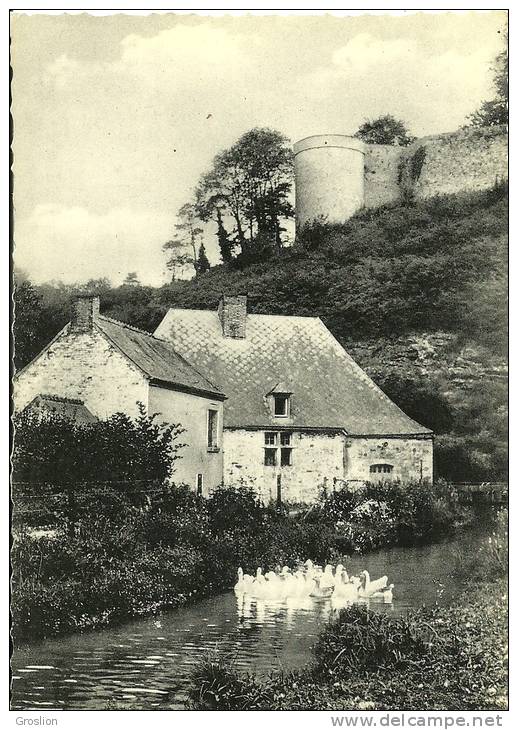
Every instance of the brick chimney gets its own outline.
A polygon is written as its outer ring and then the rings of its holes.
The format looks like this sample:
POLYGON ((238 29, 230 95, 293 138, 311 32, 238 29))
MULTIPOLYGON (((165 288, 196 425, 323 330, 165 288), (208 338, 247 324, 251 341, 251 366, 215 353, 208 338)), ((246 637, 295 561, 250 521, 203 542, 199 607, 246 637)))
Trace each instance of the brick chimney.
POLYGON ((86 293, 76 295, 72 304, 71 315, 70 331, 78 333, 92 331, 94 319, 99 313, 100 302, 99 297, 86 293))
POLYGON ((226 337, 245 339, 246 335, 247 297, 246 295, 229 296, 223 295, 219 302, 218 313, 221 322, 223 334, 226 337))

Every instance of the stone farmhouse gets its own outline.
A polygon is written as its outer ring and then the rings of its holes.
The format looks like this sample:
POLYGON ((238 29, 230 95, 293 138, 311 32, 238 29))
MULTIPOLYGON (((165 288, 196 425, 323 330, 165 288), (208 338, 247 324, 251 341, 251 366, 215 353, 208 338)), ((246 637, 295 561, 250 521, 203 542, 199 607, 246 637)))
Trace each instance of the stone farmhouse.
POLYGON ((16 411, 35 404, 72 402, 74 409, 101 418, 120 411, 134 416, 140 402, 163 422, 181 424, 184 429, 182 458, 176 462, 174 481, 186 483, 204 495, 219 485, 247 484, 253 487, 265 502, 274 499, 309 502, 317 498, 323 487, 330 491, 344 481, 362 482, 389 479, 431 481, 433 477, 433 437, 431 431, 409 418, 381 391, 335 339, 319 318, 248 314, 246 296, 222 296, 218 311, 170 309, 153 335, 99 314, 99 298, 85 295, 75 299, 70 322, 37 357, 16 375, 14 391, 16 411))

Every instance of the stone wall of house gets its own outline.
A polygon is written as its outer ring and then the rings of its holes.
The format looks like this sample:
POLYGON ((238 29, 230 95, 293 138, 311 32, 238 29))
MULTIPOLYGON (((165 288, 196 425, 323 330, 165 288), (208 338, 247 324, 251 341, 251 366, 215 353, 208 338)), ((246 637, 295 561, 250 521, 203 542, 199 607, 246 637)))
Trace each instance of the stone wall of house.
POLYGON ((69 331, 68 325, 58 338, 31 363, 16 376, 14 383, 14 401, 16 411, 22 410, 37 394, 51 394, 83 400, 88 409, 100 419, 119 411, 132 415, 137 415, 137 402, 142 402, 147 408, 148 402, 148 386, 146 378, 98 331, 82 332, 69 331))
POLYGON ((433 481, 433 442, 431 438, 347 437, 345 441, 345 479, 353 481, 373 481, 381 478, 402 481, 402 482, 418 480, 433 481), (371 465, 384 464, 390 465, 394 468, 390 474, 371 474, 370 469, 371 465))
POLYGON ((391 438, 347 437, 341 433, 329 434, 305 432, 294 432, 292 437, 293 455, 291 466, 268 466, 264 465, 265 431, 224 429, 224 478, 226 486, 243 484, 252 487, 266 503, 277 498, 277 478, 281 476, 281 496, 284 501, 309 503, 316 500, 324 489, 329 493, 346 481, 367 481, 382 477, 388 479, 433 481, 433 443, 431 438, 391 438), (373 476, 369 468, 375 464, 389 464, 393 466, 392 474, 373 476))
POLYGON ((265 503, 277 498, 277 478, 281 476, 281 493, 283 501, 302 502, 310 502, 316 500, 325 484, 330 489, 334 478, 341 479, 344 474, 344 434, 329 434, 301 432, 292 432, 292 466, 268 466, 264 465, 265 431, 254 430, 224 429, 224 473, 226 485, 247 485, 255 489, 265 503))
POLYGON ((223 403, 200 396, 175 391, 156 386, 149 386, 149 412, 157 415, 157 420, 172 424, 178 424, 186 431, 178 437, 178 443, 186 445, 177 452, 180 458, 175 461, 172 479, 177 484, 184 483, 196 490, 198 483, 198 475, 202 474, 202 493, 206 496, 223 482, 223 403), (208 449, 207 438, 208 410, 210 409, 218 411, 218 446, 212 449, 208 449))
POLYGON ((401 192, 399 184, 400 166, 401 155, 404 148, 390 145, 366 145, 364 176, 364 205, 369 208, 373 208, 397 201, 401 198, 401 192))

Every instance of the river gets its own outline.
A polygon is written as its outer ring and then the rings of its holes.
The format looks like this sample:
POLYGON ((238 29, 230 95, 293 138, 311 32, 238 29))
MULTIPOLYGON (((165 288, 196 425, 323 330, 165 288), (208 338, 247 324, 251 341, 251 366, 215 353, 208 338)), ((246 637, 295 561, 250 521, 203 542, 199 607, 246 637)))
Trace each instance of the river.
MULTIPOLYGON (((194 663, 209 650, 233 655, 236 667, 265 676, 272 670, 301 668, 311 660, 311 646, 331 612, 330 601, 312 599, 303 605, 238 599, 232 591, 181 609, 169 610, 156 617, 141 618, 117 627, 51 639, 15 650, 12 659, 12 710, 69 709, 182 709, 185 703, 189 673, 194 663)), ((464 533, 451 541, 421 547, 388 549, 362 556, 353 556, 346 566, 351 575, 367 569, 374 578, 386 573, 395 585, 393 605, 372 604, 372 609, 400 613, 424 604, 448 604, 463 587, 454 577, 452 570, 456 556, 473 553, 488 533, 485 529, 464 533)))

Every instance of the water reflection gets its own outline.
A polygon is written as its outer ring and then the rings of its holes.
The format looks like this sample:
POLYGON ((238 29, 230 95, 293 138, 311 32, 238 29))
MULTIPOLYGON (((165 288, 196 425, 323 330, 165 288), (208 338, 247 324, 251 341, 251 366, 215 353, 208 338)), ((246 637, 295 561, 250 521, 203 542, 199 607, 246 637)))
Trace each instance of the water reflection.
MULTIPOLYGON (((233 654, 237 667, 264 676, 276 668, 300 668, 310 661, 312 647, 322 626, 341 607, 328 599, 290 598, 283 601, 263 600, 228 593, 183 609, 169 611, 158 617, 140 619, 112 629, 54 639, 16 650, 13 656, 13 694, 12 709, 139 709, 182 708, 185 702, 189 672, 206 651, 233 654)), ((393 549, 366 556, 355 556, 346 565, 348 572, 355 575, 365 568, 375 577, 386 573, 395 585, 393 606, 370 601, 372 610, 403 613, 410 607, 438 602, 447 603, 462 586, 457 584, 451 573, 453 551, 473 552, 483 535, 471 534, 451 543, 410 549, 393 549)))

